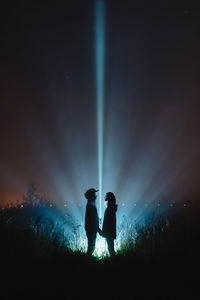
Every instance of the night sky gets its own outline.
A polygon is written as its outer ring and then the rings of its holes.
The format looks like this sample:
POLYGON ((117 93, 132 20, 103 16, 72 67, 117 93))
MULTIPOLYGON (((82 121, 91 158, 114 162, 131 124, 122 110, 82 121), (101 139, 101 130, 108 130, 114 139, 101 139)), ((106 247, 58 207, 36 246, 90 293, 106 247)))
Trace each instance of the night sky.
MULTIPOLYGON (((107 0, 106 5, 106 40, 104 136, 104 190, 116 193, 119 202, 152 200, 156 197, 187 200, 197 199, 200 195, 200 59, 200 6, 197 1, 121 1, 107 0)), ((6 203, 20 199, 30 183, 35 183, 49 198, 62 203, 68 197, 80 201, 86 188, 97 187, 97 126, 94 40, 95 40, 94 1, 62 1, 60 2, 26 1, 7 1, 1 9, 1 17, 0 78, 1 82, 0 97, 0 202, 6 203)))

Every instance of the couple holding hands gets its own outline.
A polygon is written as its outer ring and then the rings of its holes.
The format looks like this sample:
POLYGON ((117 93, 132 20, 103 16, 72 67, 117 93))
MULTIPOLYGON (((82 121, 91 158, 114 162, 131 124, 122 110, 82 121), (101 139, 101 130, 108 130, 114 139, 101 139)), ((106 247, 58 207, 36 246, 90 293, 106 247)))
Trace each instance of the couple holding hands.
POLYGON ((105 209, 102 231, 99 227, 99 220, 97 210, 95 203, 97 197, 96 194, 97 190, 92 188, 87 190, 85 194, 87 201, 85 217, 85 227, 88 243, 87 256, 91 256, 94 251, 95 247, 96 238, 97 232, 102 236, 106 238, 107 243, 109 252, 111 257, 115 256, 114 243, 114 239, 116 239, 116 215, 117 207, 115 195, 111 192, 106 193, 105 199, 107 206, 106 211, 105 209))

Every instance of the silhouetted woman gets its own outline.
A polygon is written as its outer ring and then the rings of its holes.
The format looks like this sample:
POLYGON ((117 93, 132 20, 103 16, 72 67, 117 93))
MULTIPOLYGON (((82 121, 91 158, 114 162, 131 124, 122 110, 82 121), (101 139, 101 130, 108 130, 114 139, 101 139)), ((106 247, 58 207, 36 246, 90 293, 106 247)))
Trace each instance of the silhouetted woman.
POLYGON ((116 214, 117 208, 115 195, 111 192, 107 192, 109 193, 106 193, 105 201, 107 202, 107 207, 105 211, 103 225, 102 234, 106 239, 108 247, 108 251, 109 251, 111 257, 115 256, 114 243, 114 239, 116 239, 116 214))

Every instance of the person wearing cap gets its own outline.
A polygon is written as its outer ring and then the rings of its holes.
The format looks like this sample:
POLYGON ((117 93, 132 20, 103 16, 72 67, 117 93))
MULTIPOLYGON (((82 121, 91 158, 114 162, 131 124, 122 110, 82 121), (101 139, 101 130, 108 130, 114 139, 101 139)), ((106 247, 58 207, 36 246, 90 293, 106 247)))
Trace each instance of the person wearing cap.
POLYGON ((87 190, 85 194, 85 196, 88 201, 86 206, 85 221, 85 228, 88 241, 88 244, 87 255, 90 256, 93 254, 95 247, 96 237, 97 231, 101 236, 101 230, 99 227, 99 220, 97 210, 95 203, 97 197, 95 193, 99 191, 92 188, 88 190, 87 190))
POLYGON ((110 254, 111 258, 115 256, 114 243, 114 239, 116 239, 116 215, 117 207, 115 195, 111 192, 107 192, 109 193, 106 193, 105 200, 107 203, 107 207, 105 211, 104 216, 102 232, 102 236, 106 238, 106 241, 108 246, 108 250, 110 254))

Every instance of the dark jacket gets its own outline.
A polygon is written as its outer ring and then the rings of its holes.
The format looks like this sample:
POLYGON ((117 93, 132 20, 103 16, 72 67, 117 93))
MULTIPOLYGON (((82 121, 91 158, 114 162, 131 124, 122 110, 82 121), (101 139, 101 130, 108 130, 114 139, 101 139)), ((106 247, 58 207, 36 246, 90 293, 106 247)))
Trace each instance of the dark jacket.
POLYGON ((97 209, 94 202, 88 202, 86 206, 85 223, 85 228, 87 236, 90 236, 96 234, 99 229, 99 220, 98 216, 97 209))
POLYGON ((102 234, 105 238, 116 239, 116 217, 117 205, 113 205, 115 206, 110 206, 105 210, 104 217, 103 225, 102 234))

